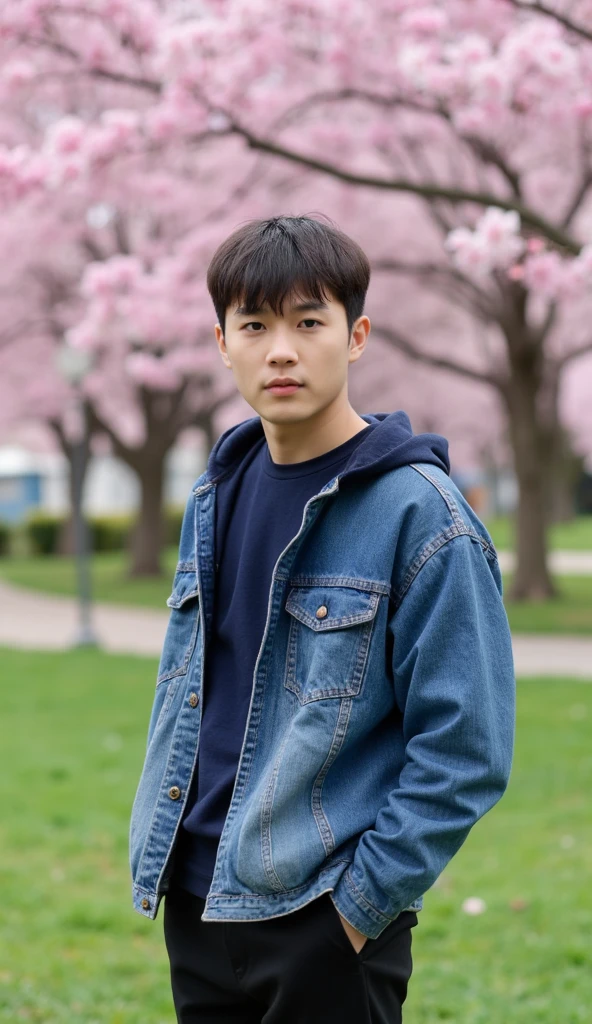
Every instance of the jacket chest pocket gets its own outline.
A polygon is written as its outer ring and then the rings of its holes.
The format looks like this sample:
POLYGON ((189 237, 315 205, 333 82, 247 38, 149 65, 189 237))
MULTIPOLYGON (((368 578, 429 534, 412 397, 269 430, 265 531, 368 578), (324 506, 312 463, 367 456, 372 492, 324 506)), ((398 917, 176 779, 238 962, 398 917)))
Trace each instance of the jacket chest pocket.
POLYGON ((290 590, 285 607, 291 618, 289 632, 284 686, 295 694, 301 704, 328 698, 354 697, 360 693, 365 673, 374 622, 380 598, 379 594, 350 587, 295 587, 290 590))
POLYGON ((172 592, 166 603, 171 610, 158 671, 157 686, 167 679, 186 673, 194 650, 199 628, 199 594, 195 569, 176 571, 172 592))

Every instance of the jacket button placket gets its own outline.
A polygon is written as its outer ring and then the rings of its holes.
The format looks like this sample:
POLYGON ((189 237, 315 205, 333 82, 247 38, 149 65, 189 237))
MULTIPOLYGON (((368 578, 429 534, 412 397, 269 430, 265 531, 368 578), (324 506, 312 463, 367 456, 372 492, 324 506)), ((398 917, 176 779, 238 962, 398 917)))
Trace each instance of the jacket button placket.
POLYGON ((180 788, 176 786, 172 786, 168 792, 169 797, 173 800, 179 799, 181 792, 180 788))

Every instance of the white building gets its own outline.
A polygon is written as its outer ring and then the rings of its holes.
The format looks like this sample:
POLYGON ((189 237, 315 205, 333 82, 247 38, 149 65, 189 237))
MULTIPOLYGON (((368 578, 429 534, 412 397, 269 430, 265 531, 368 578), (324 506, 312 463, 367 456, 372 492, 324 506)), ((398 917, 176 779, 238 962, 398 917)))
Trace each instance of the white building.
MULTIPOLYGON (((68 462, 61 452, 32 451, 21 445, 0 446, 0 520, 16 523, 23 520, 30 509, 37 508, 56 514, 66 513, 68 506, 68 462)), ((137 509, 139 501, 139 484, 136 476, 128 466, 111 455, 92 455, 85 483, 84 507, 88 515, 132 513, 137 509)), ((165 463, 165 504, 184 507, 192 485, 205 467, 206 456, 202 446, 179 445, 171 450, 165 463)))

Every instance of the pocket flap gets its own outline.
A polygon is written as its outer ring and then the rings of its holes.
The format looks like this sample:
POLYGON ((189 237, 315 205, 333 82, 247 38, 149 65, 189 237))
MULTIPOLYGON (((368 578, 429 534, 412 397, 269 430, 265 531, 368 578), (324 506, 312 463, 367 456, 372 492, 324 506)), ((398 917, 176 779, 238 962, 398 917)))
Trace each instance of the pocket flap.
POLYGON ((351 587, 334 587, 295 587, 290 590, 285 609, 301 622, 316 631, 341 628, 368 621, 375 616, 380 598, 378 593, 364 591, 351 587))
POLYGON ((195 572, 187 572, 178 574, 174 582, 173 590, 166 602, 167 606, 175 609, 179 608, 187 601, 198 596, 198 586, 195 572))

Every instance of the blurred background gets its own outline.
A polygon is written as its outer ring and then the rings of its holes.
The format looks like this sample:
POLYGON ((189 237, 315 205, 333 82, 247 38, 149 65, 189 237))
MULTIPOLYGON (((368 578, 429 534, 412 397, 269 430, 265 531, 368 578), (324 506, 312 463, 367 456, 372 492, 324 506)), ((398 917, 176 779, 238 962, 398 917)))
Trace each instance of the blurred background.
POLYGON ((0 1020, 63 1024, 168 1024, 174 1020, 160 914, 152 923, 132 911, 126 847, 129 812, 140 772, 184 504, 220 433, 255 413, 239 395, 215 345, 205 270, 216 247, 239 223, 280 213, 327 215, 366 249, 373 271, 366 309, 373 327, 366 353, 350 370, 350 401, 358 413, 406 410, 416 432, 435 431, 449 438, 452 478, 489 529, 500 556, 518 680, 518 727, 511 785, 430 890, 414 938, 414 969, 406 1010, 406 1024, 573 1024, 592 1020, 592 829, 589 811, 592 759, 592 8, 589 0, 449 0, 444 6, 407 0, 187 0, 163 4, 155 0, 12 0, 0 4, 0 672, 2 691, 0 1020))

